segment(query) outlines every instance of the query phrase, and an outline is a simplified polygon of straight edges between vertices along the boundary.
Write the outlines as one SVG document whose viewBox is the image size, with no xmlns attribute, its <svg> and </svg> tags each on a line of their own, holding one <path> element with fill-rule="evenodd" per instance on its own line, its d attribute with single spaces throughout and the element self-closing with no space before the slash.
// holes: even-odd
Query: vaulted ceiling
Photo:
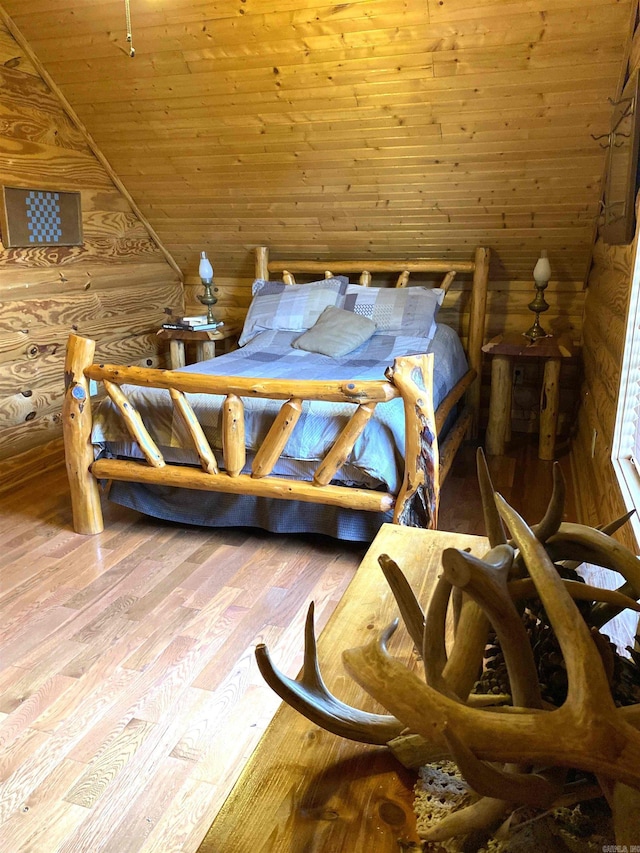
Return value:
<svg viewBox="0 0 640 853">
<path fill-rule="evenodd" d="M 548 248 L 558 277 L 577 280 L 584 276 L 598 208 L 605 153 L 596 137 L 607 132 L 629 27 L 630 0 L 358 0 L 336 4 L 306 0 L 130 0 L 135 58 L 127 56 L 124 0 L 1 0 L 4 6 L 183 271 L 194 280 L 199 250 L 208 247 L 219 274 L 230 283 L 251 277 L 250 247 L 266 242 L 281 253 L 324 257 L 404 255 L 414 257 L 448 254 L 468 257 L 476 244 L 490 245 L 494 251 L 494 277 L 528 279 L 540 248 Z"/>
</svg>

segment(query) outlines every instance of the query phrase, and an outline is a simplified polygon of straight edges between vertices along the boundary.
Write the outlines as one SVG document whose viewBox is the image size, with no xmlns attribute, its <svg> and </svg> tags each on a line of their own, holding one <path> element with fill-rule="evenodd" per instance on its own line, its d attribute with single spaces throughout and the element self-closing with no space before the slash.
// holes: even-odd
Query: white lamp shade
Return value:
<svg viewBox="0 0 640 853">
<path fill-rule="evenodd" d="M 213 277 L 213 269 L 211 264 L 206 255 L 206 252 L 202 252 L 201 255 L 199 265 L 199 275 L 202 280 L 211 280 Z"/>
<path fill-rule="evenodd" d="M 548 283 L 551 275 L 551 270 L 549 261 L 546 250 L 542 250 L 540 258 L 538 259 L 534 268 L 533 275 L 535 282 L 540 285 Z"/>
</svg>

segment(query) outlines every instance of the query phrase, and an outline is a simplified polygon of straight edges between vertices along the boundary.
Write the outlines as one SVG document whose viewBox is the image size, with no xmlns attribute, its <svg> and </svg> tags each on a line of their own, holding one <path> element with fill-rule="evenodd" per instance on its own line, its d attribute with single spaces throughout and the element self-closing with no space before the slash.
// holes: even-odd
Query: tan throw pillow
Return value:
<svg viewBox="0 0 640 853">
<path fill-rule="evenodd" d="M 347 354 L 356 349 L 372 337 L 376 330 L 376 324 L 370 319 L 333 306 L 328 306 L 323 311 L 314 325 L 302 335 L 293 341 L 292 346 L 296 348 L 325 355 L 334 358 L 338 358 Z"/>
</svg>

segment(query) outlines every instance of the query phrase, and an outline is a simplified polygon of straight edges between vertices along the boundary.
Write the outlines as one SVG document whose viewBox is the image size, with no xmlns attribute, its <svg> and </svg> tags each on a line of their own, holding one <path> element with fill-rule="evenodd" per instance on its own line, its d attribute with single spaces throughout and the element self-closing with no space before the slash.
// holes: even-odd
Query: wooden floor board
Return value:
<svg viewBox="0 0 640 853">
<path fill-rule="evenodd" d="M 317 633 L 333 612 L 366 550 L 366 545 L 340 542 L 323 537 L 284 536 L 247 529 L 215 530 L 165 523 L 105 502 L 105 532 L 91 538 L 74 534 L 64 468 L 48 471 L 34 490 L 33 483 L 0 500 L 0 528 L 5 544 L 0 565 L 0 850 L 24 853 L 194 853 L 280 702 L 260 677 L 253 652 L 256 642 L 266 642 L 277 665 L 292 676 L 301 668 L 304 624 L 309 601 L 315 601 Z M 536 459 L 534 444 L 525 443 L 490 463 L 496 486 L 531 523 L 539 520 L 550 492 L 551 466 Z M 442 494 L 441 529 L 484 533 L 472 449 L 462 449 Z"/>
</svg>

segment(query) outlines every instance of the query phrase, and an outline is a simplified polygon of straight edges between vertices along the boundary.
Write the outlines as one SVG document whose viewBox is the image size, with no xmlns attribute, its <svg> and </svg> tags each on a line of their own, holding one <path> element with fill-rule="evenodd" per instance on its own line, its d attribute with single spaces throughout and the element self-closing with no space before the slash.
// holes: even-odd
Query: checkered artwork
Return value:
<svg viewBox="0 0 640 853">
<path fill-rule="evenodd" d="M 27 211 L 27 223 L 30 234 L 30 243 L 58 243 L 62 235 L 59 196 L 58 192 L 35 191 L 31 190 L 25 199 Z"/>
<path fill-rule="evenodd" d="M 81 193 L 45 189 L 9 187 L 1 187 L 0 222 L 0 236 L 4 247 L 22 247 L 29 248 L 75 246 L 82 244 Z"/>
</svg>

